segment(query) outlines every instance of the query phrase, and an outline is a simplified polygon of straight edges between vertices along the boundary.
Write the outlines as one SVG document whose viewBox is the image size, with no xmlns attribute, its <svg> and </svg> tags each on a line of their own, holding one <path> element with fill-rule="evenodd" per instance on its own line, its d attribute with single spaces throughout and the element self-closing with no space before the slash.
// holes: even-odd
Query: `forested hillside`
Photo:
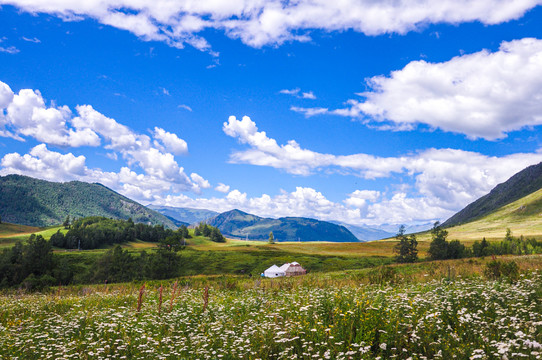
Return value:
<svg viewBox="0 0 542 360">
<path fill-rule="evenodd" d="M 234 237 L 241 238 L 247 237 L 252 240 L 259 240 L 263 241 L 268 240 L 270 232 L 273 232 L 275 241 L 318 241 L 341 242 L 357 242 L 358 240 L 349 230 L 342 226 L 323 221 L 308 218 L 294 217 L 288 217 L 276 219 L 263 218 L 237 210 L 233 210 L 221 214 L 209 220 L 209 224 L 218 228 L 223 234 Z"/>
<path fill-rule="evenodd" d="M 48 226 L 62 223 L 68 215 L 72 218 L 80 218 L 90 216 L 102 216 L 117 219 L 131 219 L 135 222 L 156 225 L 161 224 L 168 228 L 178 228 L 175 224 L 165 216 L 147 208 L 140 204 L 123 196 L 100 184 L 93 184 L 77 181 L 62 183 L 51 182 L 18 175 L 9 175 L 0 178 L 0 216 L 3 221 L 13 223 L 34 226 Z"/>
</svg>

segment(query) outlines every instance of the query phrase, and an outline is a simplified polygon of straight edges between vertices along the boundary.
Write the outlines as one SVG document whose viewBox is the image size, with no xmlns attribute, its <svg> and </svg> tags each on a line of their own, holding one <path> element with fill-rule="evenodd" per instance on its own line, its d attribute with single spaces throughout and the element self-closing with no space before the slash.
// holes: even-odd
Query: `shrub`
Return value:
<svg viewBox="0 0 542 360">
<path fill-rule="evenodd" d="M 369 282 L 372 284 L 384 285 L 385 284 L 396 284 L 399 280 L 399 276 L 397 271 L 395 268 L 387 266 L 381 266 L 371 270 L 368 274 L 369 278 Z"/>
<path fill-rule="evenodd" d="M 519 267 L 515 261 L 505 262 L 497 260 L 493 260 L 487 264 L 483 274 L 489 279 L 498 280 L 504 277 L 508 279 L 509 281 L 514 282 L 519 279 Z"/>
</svg>

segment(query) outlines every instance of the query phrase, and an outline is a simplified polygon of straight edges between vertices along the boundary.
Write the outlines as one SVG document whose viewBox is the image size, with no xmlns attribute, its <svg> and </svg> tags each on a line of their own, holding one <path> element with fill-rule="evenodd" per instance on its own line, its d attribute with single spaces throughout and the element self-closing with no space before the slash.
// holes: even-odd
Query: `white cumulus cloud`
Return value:
<svg viewBox="0 0 542 360">
<path fill-rule="evenodd" d="M 231 162 L 273 167 L 297 175 L 307 175 L 326 171 L 359 176 L 368 179 L 387 178 L 393 175 L 413 180 L 414 184 L 412 189 L 391 194 L 386 197 L 380 193 L 361 189 L 351 194 L 344 202 L 350 208 L 360 210 L 362 215 L 369 219 L 383 220 L 384 215 L 393 213 L 395 218 L 416 222 L 419 218 L 432 219 L 448 216 L 485 194 L 498 184 L 506 180 L 512 175 L 528 166 L 542 161 L 542 153 L 519 153 L 498 157 L 456 149 L 426 149 L 396 157 L 380 157 L 368 154 L 335 155 L 315 152 L 301 147 L 295 140 L 291 140 L 285 145 L 280 145 L 263 131 L 259 131 L 255 123 L 248 116 L 239 121 L 232 115 L 224 125 L 223 129 L 226 134 L 235 138 L 242 144 L 247 144 L 249 149 L 235 152 L 230 157 Z M 416 203 L 421 207 L 416 210 Z M 406 200 L 401 205 L 401 199 Z"/>
<path fill-rule="evenodd" d="M 250 46 L 257 47 L 282 44 L 287 41 L 309 41 L 312 30 L 335 31 L 351 30 L 369 35 L 392 33 L 402 34 L 421 29 L 428 24 L 448 23 L 453 24 L 477 21 L 490 25 L 520 18 L 526 12 L 540 4 L 541 0 L 481 0 L 474 2 L 467 0 L 445 0 L 429 2 L 422 0 L 378 1 L 368 0 L 346 0 L 342 1 L 310 0 L 287 1 L 275 0 L 239 0 L 223 1 L 159 0 L 150 2 L 131 0 L 118 1 L 110 0 L 88 0 L 83 2 L 76 0 L 43 1 L 39 0 L 0 0 L 0 4 L 8 4 L 30 13 L 47 13 L 71 21 L 90 18 L 104 24 L 129 31 L 144 40 L 162 41 L 172 46 L 180 48 L 187 44 L 209 52 L 211 46 L 201 34 L 206 30 L 215 29 Z"/>
<path fill-rule="evenodd" d="M 210 188 L 209 182 L 194 172 L 189 177 L 175 158 L 175 154 L 186 154 L 188 150 L 186 141 L 180 138 L 175 134 L 158 127 L 151 132 L 152 136 L 137 133 L 128 127 L 102 114 L 89 105 L 76 105 L 76 117 L 67 106 L 47 106 L 39 90 L 23 89 L 16 95 L 8 85 L 0 81 L 0 136 L 14 138 L 23 142 L 28 136 L 44 143 L 35 147 L 27 154 L 9 153 L 2 158 L 0 172 L 4 174 L 15 173 L 53 180 L 70 180 L 77 179 L 85 181 L 100 182 L 128 196 L 149 201 L 157 193 L 189 191 L 200 193 L 202 189 Z M 86 168 L 86 158 L 69 152 L 64 154 L 47 149 L 47 145 L 77 148 L 83 146 L 97 147 L 101 146 L 107 150 L 106 157 L 116 160 L 121 158 L 127 163 L 117 172 L 104 172 L 99 169 Z"/>
<path fill-rule="evenodd" d="M 364 98 L 348 100 L 348 108 L 333 110 L 314 108 L 291 108 L 308 116 L 327 113 L 363 119 L 379 123 L 385 122 L 382 129 L 412 130 L 417 124 L 423 124 L 446 131 L 464 134 L 470 138 L 481 138 L 493 140 L 505 137 L 509 132 L 542 124 L 542 39 L 525 38 L 502 43 L 498 51 L 492 52 L 484 50 L 476 53 L 459 56 L 443 63 L 430 63 L 422 60 L 409 63 L 403 69 L 394 71 L 388 76 L 375 76 L 367 82 L 371 90 L 359 94 Z"/>
<path fill-rule="evenodd" d="M 228 193 L 230 190 L 230 186 L 222 183 L 219 183 L 215 188 L 215 190 L 224 193 Z"/>
<path fill-rule="evenodd" d="M 179 138 L 176 134 L 168 132 L 161 128 L 155 127 L 154 130 L 154 138 L 162 143 L 165 149 L 175 154 L 185 154 L 188 152 L 188 148 L 187 144 L 185 140 Z"/>
<path fill-rule="evenodd" d="M 64 106 L 60 107 L 47 107 L 43 98 L 40 92 L 29 89 L 23 89 L 17 94 L 12 93 L 8 85 L 0 81 L 0 112 L 5 113 L 4 118 L 4 127 L 9 129 L 18 136 L 27 136 L 34 137 L 36 140 L 52 144 L 64 146 L 97 146 L 101 143 L 98 135 L 93 131 L 89 129 L 72 129 L 68 128 L 66 123 L 71 117 L 71 112 L 68 107 Z"/>
</svg>

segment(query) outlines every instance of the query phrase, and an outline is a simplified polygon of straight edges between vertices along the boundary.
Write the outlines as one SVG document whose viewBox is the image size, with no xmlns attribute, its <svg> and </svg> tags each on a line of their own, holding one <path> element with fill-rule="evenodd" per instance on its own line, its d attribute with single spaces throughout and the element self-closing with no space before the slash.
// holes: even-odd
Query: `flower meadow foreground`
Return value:
<svg viewBox="0 0 542 360">
<path fill-rule="evenodd" d="M 147 286 L 142 292 L 141 310 L 137 312 L 139 288 L 118 287 L 84 294 L 89 289 L 83 289 L 77 294 L 25 295 L 6 295 L 0 297 L 0 358 L 7 359 L 352 359 L 542 359 L 542 276 L 534 272 L 520 277 L 518 282 L 488 281 L 479 278 L 453 281 L 435 280 L 425 283 L 389 287 L 355 284 L 329 285 L 312 285 L 285 279 L 267 282 L 242 280 L 241 286 L 198 288 L 168 285 L 160 291 L 158 286 Z"/>
</svg>

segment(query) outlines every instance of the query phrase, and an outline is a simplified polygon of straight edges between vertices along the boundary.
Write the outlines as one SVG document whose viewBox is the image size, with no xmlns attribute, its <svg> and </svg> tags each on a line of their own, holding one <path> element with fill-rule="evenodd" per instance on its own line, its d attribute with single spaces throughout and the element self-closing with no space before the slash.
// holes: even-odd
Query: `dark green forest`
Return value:
<svg viewBox="0 0 542 360">
<path fill-rule="evenodd" d="M 110 219 L 103 217 L 94 216 L 76 220 L 69 224 L 69 216 L 64 223 L 66 228 L 70 228 L 67 233 L 63 234 L 60 230 L 55 234 L 50 239 L 53 246 L 61 248 L 85 250 L 101 248 L 105 246 L 130 242 L 137 240 L 156 243 L 169 238 L 173 238 L 178 241 L 189 237 L 189 233 L 186 226 L 182 226 L 176 231 L 165 228 L 161 225 L 152 226 L 139 223 L 135 224 L 131 219 L 123 220 Z"/>
<path fill-rule="evenodd" d="M 176 230 L 166 229 L 161 225 L 136 224 L 131 220 L 118 220 L 95 216 L 76 220 L 71 225 L 68 216 L 63 224 L 68 230 L 65 235 L 61 230 L 52 235 L 50 240 L 46 240 L 40 235 L 32 234 L 27 241 L 17 241 L 12 248 L 4 249 L 0 255 L 0 287 L 22 286 L 28 289 L 37 289 L 60 284 L 64 285 L 76 283 L 117 282 L 146 279 L 162 279 L 180 276 L 182 271 L 181 251 L 185 249 L 186 240 L 191 237 L 185 225 Z M 158 243 L 157 249 L 148 252 L 142 251 L 136 254 L 122 248 L 119 244 L 137 240 Z M 109 247 L 113 245 L 112 249 L 98 255 L 83 252 L 61 253 L 53 253 L 53 247 L 60 248 L 85 250 Z M 214 227 L 206 225 L 202 228 L 212 241 L 225 241 L 221 233 Z"/>
<path fill-rule="evenodd" d="M 119 194 L 100 184 L 92 184 L 76 181 L 63 183 L 51 182 L 20 175 L 9 175 L 0 177 L 0 218 L 5 222 L 34 226 L 49 226 L 61 223 L 68 216 L 79 218 L 90 216 L 103 216 L 109 218 L 126 220 L 130 218 L 136 223 L 141 223 L 154 225 L 163 224 L 168 228 L 177 229 L 176 224 L 170 219 L 165 216 Z"/>
</svg>

